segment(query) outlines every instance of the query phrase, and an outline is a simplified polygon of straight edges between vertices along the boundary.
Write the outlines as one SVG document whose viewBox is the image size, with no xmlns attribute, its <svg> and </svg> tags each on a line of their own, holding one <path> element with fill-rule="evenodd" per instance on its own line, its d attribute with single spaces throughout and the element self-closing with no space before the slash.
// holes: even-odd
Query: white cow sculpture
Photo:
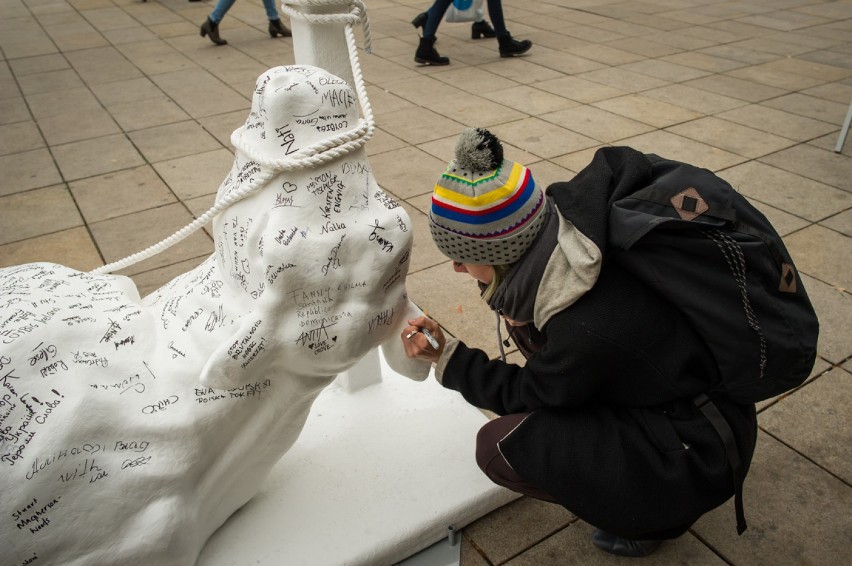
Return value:
<svg viewBox="0 0 852 566">
<path fill-rule="evenodd" d="M 258 79 L 248 120 L 232 137 L 237 148 L 233 168 L 218 190 L 217 201 L 258 184 L 261 189 L 219 213 L 214 222 L 215 252 L 204 263 L 141 300 L 133 282 L 124 276 L 86 274 L 56 264 L 34 263 L 0 270 L 0 549 L 2 564 L 193 565 L 205 541 L 229 516 L 254 496 L 270 469 L 296 440 L 319 392 L 379 344 L 393 370 L 414 379 L 425 379 L 429 366 L 405 359 L 398 336 L 408 317 L 420 314 L 404 291 L 413 232 L 406 212 L 376 186 L 363 146 L 310 167 L 285 171 L 289 158 L 329 154 L 316 146 L 359 125 L 356 97 L 344 81 L 313 66 L 290 66 L 273 68 Z M 297 563 L 298 557 L 282 557 L 282 563 Z"/>
</svg>

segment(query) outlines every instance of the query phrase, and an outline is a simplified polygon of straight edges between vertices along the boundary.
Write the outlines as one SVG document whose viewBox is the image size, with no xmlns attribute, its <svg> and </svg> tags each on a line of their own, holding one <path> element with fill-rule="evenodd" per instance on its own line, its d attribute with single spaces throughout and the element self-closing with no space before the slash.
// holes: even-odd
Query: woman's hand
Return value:
<svg viewBox="0 0 852 566">
<path fill-rule="evenodd" d="M 428 361 L 433 363 L 437 362 L 443 352 L 446 343 L 446 339 L 437 323 L 433 320 L 425 316 L 422 316 L 417 318 L 409 320 L 408 325 L 403 330 L 401 337 L 406 354 L 410 358 L 416 358 Z M 425 328 L 437 343 L 437 348 L 432 345 L 423 331 Z"/>
</svg>

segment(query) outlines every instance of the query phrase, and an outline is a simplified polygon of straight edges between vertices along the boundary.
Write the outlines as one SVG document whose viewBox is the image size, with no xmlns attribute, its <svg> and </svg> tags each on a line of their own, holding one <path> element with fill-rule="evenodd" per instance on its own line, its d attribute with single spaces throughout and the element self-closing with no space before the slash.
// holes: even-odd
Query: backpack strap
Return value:
<svg viewBox="0 0 852 566">
<path fill-rule="evenodd" d="M 744 478 L 741 473 L 742 466 L 735 437 L 730 426 L 716 405 L 704 394 L 700 394 L 692 400 L 707 418 L 722 439 L 729 464 L 732 471 L 735 493 L 735 508 L 737 523 L 737 532 L 740 536 L 747 528 L 744 514 L 742 495 Z"/>
</svg>

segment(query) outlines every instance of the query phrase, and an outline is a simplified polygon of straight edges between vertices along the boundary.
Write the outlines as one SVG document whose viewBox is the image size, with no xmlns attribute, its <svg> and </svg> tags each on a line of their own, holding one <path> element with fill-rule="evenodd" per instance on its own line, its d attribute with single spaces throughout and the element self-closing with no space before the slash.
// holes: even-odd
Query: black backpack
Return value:
<svg viewBox="0 0 852 566">
<path fill-rule="evenodd" d="M 608 250 L 615 260 L 671 301 L 682 311 L 710 348 L 722 378 L 718 388 L 708 394 L 723 394 L 740 403 L 753 403 L 781 395 L 805 382 L 815 362 L 819 323 L 797 271 L 781 238 L 766 218 L 727 182 L 708 170 L 653 155 L 645 155 L 651 167 L 651 182 L 632 193 L 612 202 L 608 224 Z M 718 409 L 705 393 L 694 400 L 722 437 L 734 477 L 737 530 L 740 535 L 746 528 L 742 502 L 742 468 L 733 432 Z"/>
<path fill-rule="evenodd" d="M 710 348 L 723 378 L 718 391 L 741 403 L 759 402 L 781 394 L 800 385 L 809 375 L 815 361 L 818 332 L 818 321 L 795 266 L 781 238 L 766 218 L 727 182 L 708 170 L 647 154 L 651 167 L 651 183 L 611 203 L 608 226 L 609 251 L 619 263 L 676 305 L 685 315 Z"/>
</svg>

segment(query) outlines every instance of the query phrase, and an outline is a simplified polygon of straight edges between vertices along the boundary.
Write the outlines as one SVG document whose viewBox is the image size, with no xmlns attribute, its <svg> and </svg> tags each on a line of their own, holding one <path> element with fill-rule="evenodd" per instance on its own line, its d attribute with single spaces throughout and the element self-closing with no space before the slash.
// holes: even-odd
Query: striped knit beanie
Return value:
<svg viewBox="0 0 852 566">
<path fill-rule="evenodd" d="M 434 189 L 429 217 L 431 234 L 436 245 L 443 254 L 456 262 L 489 265 L 511 264 L 518 260 L 534 241 L 544 222 L 545 202 L 543 192 L 536 185 L 528 168 L 520 164 L 504 159 L 502 143 L 486 129 L 472 128 L 462 132 L 455 149 L 455 156 L 439 179 Z"/>
</svg>

